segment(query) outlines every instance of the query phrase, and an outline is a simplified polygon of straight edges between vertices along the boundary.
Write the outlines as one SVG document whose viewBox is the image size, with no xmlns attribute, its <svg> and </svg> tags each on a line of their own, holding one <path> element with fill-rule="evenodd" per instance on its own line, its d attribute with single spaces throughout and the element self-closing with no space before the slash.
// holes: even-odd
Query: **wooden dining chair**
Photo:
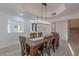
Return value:
<svg viewBox="0 0 79 59">
<path fill-rule="evenodd" d="M 56 32 L 51 33 L 53 34 L 52 37 L 56 37 L 51 41 L 52 43 L 54 53 L 55 51 L 59 46 L 59 34 Z"/>
<path fill-rule="evenodd" d="M 43 33 L 42 32 L 38 32 L 38 37 L 42 37 L 43 35 Z"/>
<path fill-rule="evenodd" d="M 56 50 L 59 46 L 59 36 L 60 38 L 59 33 L 57 33 L 57 43 L 56 41 L 57 45 L 56 43 Z"/>
<path fill-rule="evenodd" d="M 21 47 L 21 54 L 22 56 L 27 55 L 28 56 L 30 54 L 29 47 L 30 46 L 26 45 L 25 41 L 26 43 L 26 38 L 22 36 L 19 36 L 20 43 Z"/>
<path fill-rule="evenodd" d="M 55 53 L 54 43 L 55 37 L 51 36 L 50 41 L 50 48 L 52 48 Z"/>
<path fill-rule="evenodd" d="M 37 33 L 35 32 L 31 33 L 30 34 L 30 38 L 37 38 Z"/>
<path fill-rule="evenodd" d="M 45 52 L 46 53 L 50 56 L 50 36 L 46 37 L 44 37 L 44 41 L 43 48 L 43 56 Z"/>
<path fill-rule="evenodd" d="M 43 44 L 41 44 L 41 45 L 37 50 L 36 56 L 41 56 L 42 55 L 43 57 Z"/>
</svg>

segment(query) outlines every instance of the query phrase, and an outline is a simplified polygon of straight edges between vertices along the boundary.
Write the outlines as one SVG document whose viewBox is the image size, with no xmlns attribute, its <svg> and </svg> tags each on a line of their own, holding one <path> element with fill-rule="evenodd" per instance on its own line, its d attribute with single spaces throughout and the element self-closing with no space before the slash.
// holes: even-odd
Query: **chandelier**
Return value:
<svg viewBox="0 0 79 59">
<path fill-rule="evenodd" d="M 50 24 L 49 20 L 48 22 L 47 19 L 47 4 L 45 3 L 41 3 L 42 8 L 40 9 L 42 10 L 41 13 L 41 17 L 39 19 L 38 16 L 34 22 L 37 23 L 46 24 Z"/>
<path fill-rule="evenodd" d="M 42 5 L 42 9 L 41 13 L 42 11 L 41 20 L 37 20 L 37 23 L 47 24 L 51 24 L 49 23 L 51 22 L 47 21 L 47 4 L 45 3 L 41 3 Z"/>
</svg>

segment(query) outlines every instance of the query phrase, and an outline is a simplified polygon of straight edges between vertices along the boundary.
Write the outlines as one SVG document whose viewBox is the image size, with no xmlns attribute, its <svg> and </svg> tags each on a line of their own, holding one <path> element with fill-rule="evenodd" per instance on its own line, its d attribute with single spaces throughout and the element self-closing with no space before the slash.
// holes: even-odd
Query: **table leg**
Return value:
<svg viewBox="0 0 79 59">
<path fill-rule="evenodd" d="M 31 56 L 35 56 L 36 54 L 36 50 L 33 46 L 32 48 L 31 46 L 30 51 Z"/>
</svg>

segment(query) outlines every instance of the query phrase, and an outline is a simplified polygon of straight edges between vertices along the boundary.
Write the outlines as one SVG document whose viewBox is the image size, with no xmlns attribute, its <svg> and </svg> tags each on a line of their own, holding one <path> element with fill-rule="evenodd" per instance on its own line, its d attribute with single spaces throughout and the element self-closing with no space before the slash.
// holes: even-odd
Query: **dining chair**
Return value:
<svg viewBox="0 0 79 59">
<path fill-rule="evenodd" d="M 43 48 L 43 56 L 45 52 L 46 53 L 50 56 L 50 36 L 46 36 L 48 37 L 44 37 L 44 41 Z"/>
<path fill-rule="evenodd" d="M 42 32 L 38 32 L 38 37 L 42 37 L 43 35 L 43 33 Z"/>
<path fill-rule="evenodd" d="M 57 43 L 56 41 L 57 45 L 56 43 L 56 50 L 59 46 L 59 36 L 60 38 L 59 33 L 57 33 Z"/>
<path fill-rule="evenodd" d="M 28 56 L 30 54 L 29 47 L 25 42 L 26 42 L 26 38 L 22 36 L 19 36 L 20 43 L 21 47 L 21 54 L 22 56 L 27 55 Z"/>
<path fill-rule="evenodd" d="M 30 38 L 37 38 L 37 33 L 35 32 L 31 33 L 30 34 Z"/>
<path fill-rule="evenodd" d="M 49 45 L 51 49 L 52 48 L 55 53 L 54 43 L 55 37 L 54 38 L 51 34 L 50 41 Z"/>
<path fill-rule="evenodd" d="M 37 55 L 40 56 L 42 55 L 43 57 L 43 42 L 39 48 L 38 47 Z"/>
<path fill-rule="evenodd" d="M 53 50 L 55 53 L 55 51 L 59 46 L 59 33 L 55 32 L 51 33 L 53 34 L 52 37 L 56 37 L 51 41 L 52 43 Z"/>
</svg>

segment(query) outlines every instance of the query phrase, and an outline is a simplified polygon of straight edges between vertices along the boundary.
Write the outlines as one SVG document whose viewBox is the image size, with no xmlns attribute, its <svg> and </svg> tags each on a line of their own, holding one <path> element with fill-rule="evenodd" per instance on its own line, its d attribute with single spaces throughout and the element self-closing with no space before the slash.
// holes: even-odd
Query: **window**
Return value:
<svg viewBox="0 0 79 59">
<path fill-rule="evenodd" d="M 8 33 L 13 33 L 20 32 L 24 32 L 24 27 L 23 22 L 10 21 L 8 19 Z"/>
<path fill-rule="evenodd" d="M 22 32 L 21 27 L 20 25 L 14 25 L 13 30 L 13 32 Z"/>
<path fill-rule="evenodd" d="M 10 30 L 10 25 L 8 23 L 8 33 L 12 32 Z"/>
</svg>

